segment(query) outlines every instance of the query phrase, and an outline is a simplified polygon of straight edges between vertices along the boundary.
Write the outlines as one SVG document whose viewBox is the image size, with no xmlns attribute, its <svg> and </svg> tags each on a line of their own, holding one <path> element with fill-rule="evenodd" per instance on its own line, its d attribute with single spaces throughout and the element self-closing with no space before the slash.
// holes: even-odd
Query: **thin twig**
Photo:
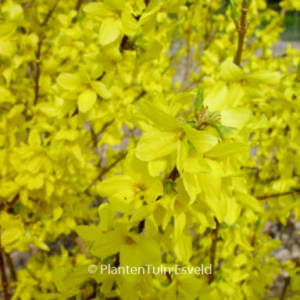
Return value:
<svg viewBox="0 0 300 300">
<path fill-rule="evenodd" d="M 76 23 L 77 19 L 78 13 L 82 5 L 83 1 L 84 0 L 78 0 L 76 4 L 75 9 L 77 11 L 77 15 L 73 17 L 72 22 L 73 24 Z"/>
<path fill-rule="evenodd" d="M 114 263 L 114 267 L 117 268 L 120 266 L 120 255 L 118 252 L 116 255 L 116 259 Z"/>
<path fill-rule="evenodd" d="M 191 48 L 190 37 L 192 30 L 192 24 L 196 8 L 197 3 L 195 3 L 192 12 L 186 35 L 187 35 L 186 42 L 186 50 L 185 67 L 185 71 L 182 85 L 184 86 L 186 82 L 188 82 L 189 81 L 190 73 L 191 54 Z"/>
<path fill-rule="evenodd" d="M 140 222 L 138 226 L 138 233 L 142 233 L 145 227 L 145 219 L 144 219 L 141 221 Z"/>
<path fill-rule="evenodd" d="M 37 60 L 36 65 L 35 85 L 35 92 L 34 105 L 36 105 L 38 100 L 39 90 L 40 86 L 39 88 L 40 70 L 41 62 L 40 60 L 42 47 L 43 41 L 42 35 L 40 33 L 39 38 L 38 49 L 36 59 Z"/>
<path fill-rule="evenodd" d="M 218 233 L 219 227 L 219 223 L 217 219 L 215 217 L 216 227 L 212 232 L 212 244 L 210 253 L 210 257 L 211 273 L 208 277 L 208 282 L 209 284 L 214 281 L 215 277 L 215 261 L 217 245 Z"/>
<path fill-rule="evenodd" d="M 286 295 L 287 289 L 290 283 L 290 278 L 289 276 L 285 278 L 284 279 L 284 284 L 282 292 L 280 298 L 280 300 L 284 300 Z"/>
<path fill-rule="evenodd" d="M 170 272 L 166 272 L 166 276 L 170 284 L 171 282 L 172 284 L 172 278 Z"/>
<path fill-rule="evenodd" d="M 3 256 L 4 251 L 2 247 L 1 236 L 1 228 L 0 230 L 0 267 L 2 278 L 2 285 L 3 289 L 4 297 L 5 300 L 10 300 L 9 287 L 8 281 L 5 268 L 4 254 Z"/>
<path fill-rule="evenodd" d="M 254 247 L 255 246 L 256 238 L 257 230 L 257 226 L 255 226 L 252 238 L 251 239 L 251 246 Z"/>
<path fill-rule="evenodd" d="M 209 37 L 211 33 L 212 19 L 212 0 L 209 0 L 209 4 L 207 4 L 208 7 L 206 17 L 206 22 L 205 20 L 206 26 L 205 36 L 205 40 L 209 40 Z"/>
<path fill-rule="evenodd" d="M 14 264 L 11 258 L 10 254 L 5 252 L 6 261 L 8 265 L 12 279 L 14 280 L 12 281 L 17 281 L 17 276 Z"/>
<path fill-rule="evenodd" d="M 48 22 L 55 10 L 59 2 L 59 0 L 56 0 L 56 1 L 53 7 L 52 8 L 48 13 L 44 21 L 41 25 L 42 27 L 47 25 Z"/>
<path fill-rule="evenodd" d="M 100 128 L 99 134 L 102 134 L 108 126 L 110 126 L 113 122 L 114 124 L 115 119 L 113 119 L 110 121 L 105 123 L 101 129 Z"/>
<path fill-rule="evenodd" d="M 247 169 L 255 171 L 259 169 L 256 167 L 252 167 L 242 166 L 241 169 Z"/>
<path fill-rule="evenodd" d="M 134 104 L 144 96 L 146 95 L 146 91 L 144 89 L 138 96 L 138 97 L 134 99 L 131 103 L 132 104 Z"/>
<path fill-rule="evenodd" d="M 113 163 L 112 163 L 108 166 L 102 170 L 103 171 L 99 174 L 98 178 L 101 178 L 102 177 L 115 166 L 122 160 L 124 159 L 127 154 L 127 152 L 122 153 Z"/>
<path fill-rule="evenodd" d="M 290 195 L 296 193 L 300 193 L 300 189 L 294 189 L 292 190 L 287 192 L 275 194 L 267 195 L 266 195 L 255 197 L 259 200 L 263 200 L 267 199 L 272 198 L 283 196 Z"/>
<path fill-rule="evenodd" d="M 176 166 L 174 168 L 168 177 L 168 179 L 173 180 L 171 181 L 176 181 L 176 180 L 180 175 L 178 170 Z"/>
<path fill-rule="evenodd" d="M 253 195 L 255 191 L 255 186 L 257 181 L 259 177 L 259 169 L 256 169 L 255 172 L 254 180 L 253 185 L 251 189 L 251 195 Z"/>
<path fill-rule="evenodd" d="M 40 85 L 39 87 L 39 82 L 41 70 L 40 71 L 41 63 L 41 56 L 43 41 L 43 35 L 41 29 L 43 27 L 45 27 L 53 14 L 59 2 L 59 0 L 56 0 L 55 4 L 54 5 L 50 11 L 49 11 L 44 20 L 40 26 L 39 40 L 37 53 L 36 60 L 36 66 L 35 85 L 35 92 L 34 105 L 36 105 L 38 100 Z"/>
<path fill-rule="evenodd" d="M 114 123 L 116 119 L 112 119 L 111 121 L 105 123 L 101 129 L 100 128 L 99 134 L 101 134 L 105 131 L 107 127 Z M 133 104 L 137 102 L 139 100 L 145 95 L 146 95 L 146 91 L 144 90 L 137 96 L 138 97 L 134 99 L 131 104 Z"/>
<path fill-rule="evenodd" d="M 83 0 L 78 0 L 75 8 L 76 11 L 79 11 L 81 6 L 83 2 Z"/>
<path fill-rule="evenodd" d="M 246 25 L 247 20 L 246 20 L 248 8 L 246 1 L 243 1 L 242 8 L 242 14 L 240 24 L 238 28 L 237 29 L 239 35 L 238 40 L 238 48 L 236 58 L 236 62 L 235 62 L 239 67 L 241 64 L 242 56 L 244 41 L 247 30 L 247 23 Z"/>
<path fill-rule="evenodd" d="M 121 51 L 125 50 L 129 50 L 130 48 L 128 45 L 129 37 L 126 35 L 124 35 L 123 39 L 122 37 L 121 46 L 120 44 Z"/>
</svg>

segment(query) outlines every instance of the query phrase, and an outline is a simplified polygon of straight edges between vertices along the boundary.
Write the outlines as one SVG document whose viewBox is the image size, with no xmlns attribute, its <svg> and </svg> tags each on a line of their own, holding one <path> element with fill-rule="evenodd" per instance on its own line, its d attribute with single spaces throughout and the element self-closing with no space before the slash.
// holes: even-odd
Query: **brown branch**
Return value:
<svg viewBox="0 0 300 300">
<path fill-rule="evenodd" d="M 190 20 L 186 34 L 186 48 L 185 67 L 185 72 L 183 78 L 182 83 L 183 87 L 189 80 L 190 76 L 190 72 L 191 54 L 191 48 L 190 37 L 192 30 L 193 32 L 192 25 L 192 24 L 196 8 L 197 3 L 195 3 L 191 14 Z"/>
<path fill-rule="evenodd" d="M 56 0 L 55 4 L 54 5 L 50 11 L 48 13 L 44 21 L 41 25 L 42 27 L 47 25 L 47 24 L 49 20 L 53 14 L 59 2 L 59 0 Z"/>
<path fill-rule="evenodd" d="M 35 92 L 34 105 L 36 105 L 38 100 L 38 96 L 40 87 L 39 88 L 40 70 L 41 62 L 40 60 L 42 47 L 43 41 L 42 35 L 40 33 L 39 38 L 38 49 L 36 57 L 37 62 L 36 65 L 35 85 Z"/>
<path fill-rule="evenodd" d="M 121 46 L 120 44 L 121 51 L 123 50 L 127 50 L 131 48 L 128 48 L 128 44 L 129 38 L 127 35 L 124 35 L 123 39 L 122 37 Z"/>
<path fill-rule="evenodd" d="M 212 20 L 212 0 L 210 0 L 208 6 L 206 17 L 205 24 L 206 22 L 206 28 L 204 38 L 205 36 L 205 40 L 208 40 L 210 36 L 211 32 Z"/>
<path fill-rule="evenodd" d="M 284 300 L 285 298 L 285 294 L 286 296 L 287 289 L 290 283 L 290 278 L 289 276 L 285 278 L 284 279 L 284 284 L 282 292 L 280 298 L 280 300 Z"/>
<path fill-rule="evenodd" d="M 172 284 L 172 278 L 170 272 L 166 272 L 166 276 L 170 284 L 171 282 Z"/>
<path fill-rule="evenodd" d="M 78 0 L 75 8 L 76 11 L 79 11 L 83 2 L 83 0 Z"/>
<path fill-rule="evenodd" d="M 253 185 L 251 189 L 251 195 L 253 195 L 255 191 L 255 186 L 257 181 L 259 177 L 259 169 L 256 169 L 255 172 L 254 180 Z"/>
<path fill-rule="evenodd" d="M 113 122 L 114 124 L 115 119 L 112 120 L 104 124 L 102 128 L 100 129 L 99 134 L 102 134 L 108 126 L 110 126 Z"/>
<path fill-rule="evenodd" d="M 80 9 L 82 5 L 83 1 L 84 0 L 78 0 L 76 4 L 75 9 L 77 11 L 77 15 L 73 17 L 72 22 L 73 24 L 76 23 L 77 19 L 77 16 Z"/>
<path fill-rule="evenodd" d="M 17 281 L 17 276 L 14 264 L 9 253 L 5 253 L 6 261 L 8 265 L 12 279 L 14 280 L 12 281 Z"/>
<path fill-rule="evenodd" d="M 294 189 L 288 192 L 281 193 L 269 195 L 266 195 L 255 197 L 259 200 L 264 200 L 269 198 L 273 198 L 287 195 L 290 195 L 294 193 L 300 193 L 300 189 Z"/>
<path fill-rule="evenodd" d="M 242 4 L 242 14 L 240 23 L 237 29 L 239 35 L 238 40 L 238 48 L 236 58 L 236 62 L 235 62 L 239 67 L 241 64 L 242 56 L 244 41 L 247 30 L 247 23 L 246 25 L 247 17 L 248 5 L 247 5 L 245 0 L 244 0 Z"/>
<path fill-rule="evenodd" d="M 211 273 L 208 277 L 208 282 L 209 284 L 214 281 L 215 277 L 215 260 L 217 245 L 218 234 L 219 228 L 219 223 L 217 219 L 215 217 L 216 227 L 212 232 L 212 244 L 210 253 L 210 257 Z"/>
<path fill-rule="evenodd" d="M 112 120 L 104 124 L 102 128 L 100 129 L 99 134 L 102 134 L 108 126 L 109 126 L 114 123 L 116 119 L 112 119 Z M 144 90 L 137 96 L 138 97 L 134 99 L 131 104 L 133 104 L 137 102 L 139 100 L 145 95 L 146 95 L 146 91 Z"/>
<path fill-rule="evenodd" d="M 256 240 L 257 227 L 255 226 L 254 232 L 252 237 L 251 240 L 251 246 L 254 247 Z"/>
<path fill-rule="evenodd" d="M 177 168 L 176 169 L 176 165 L 170 174 L 168 178 L 169 179 L 173 180 L 171 181 L 176 181 L 176 180 L 180 175 Z"/>
<path fill-rule="evenodd" d="M 252 167 L 242 166 L 241 169 L 246 169 L 254 171 L 258 170 L 258 168 L 256 167 Z"/>
<path fill-rule="evenodd" d="M 138 226 L 138 233 L 142 233 L 145 227 L 145 219 L 141 221 Z"/>
<path fill-rule="evenodd" d="M 118 252 L 116 255 L 116 259 L 114 263 L 114 267 L 117 268 L 120 266 L 120 255 Z"/>
<path fill-rule="evenodd" d="M 119 156 L 115 161 L 108 166 L 102 170 L 103 171 L 99 174 L 98 178 L 101 178 L 103 176 L 115 166 L 123 159 L 124 159 L 127 154 L 127 152 L 125 152 Z"/>
<path fill-rule="evenodd" d="M 0 210 L 8 210 L 13 208 L 16 204 L 19 199 L 19 195 L 16 195 L 11 202 L 7 202 L 4 204 L 5 203 L 0 203 Z"/>
<path fill-rule="evenodd" d="M 5 267 L 4 254 L 3 256 L 4 251 L 2 247 L 1 238 L 1 228 L 0 231 L 0 267 L 2 279 L 2 284 L 4 296 L 4 300 L 10 300 L 10 296 L 8 288 L 9 288 L 8 280 L 7 277 Z"/>
<path fill-rule="evenodd" d="M 131 104 L 133 104 L 137 102 L 139 100 L 144 96 L 146 95 L 146 91 L 144 89 L 138 96 L 135 100 L 134 98 L 134 102 L 133 100 Z"/>
<path fill-rule="evenodd" d="M 101 81 L 106 74 L 106 72 L 102 72 L 104 73 L 98 78 L 97 77 L 97 81 Z"/>
<path fill-rule="evenodd" d="M 38 49 L 36 57 L 37 62 L 36 65 L 35 85 L 35 90 L 34 105 L 36 105 L 38 100 L 39 88 L 40 90 L 39 82 L 41 70 L 40 69 L 41 63 L 40 58 L 41 60 L 41 54 L 43 42 L 43 35 L 41 30 L 40 29 L 39 38 Z M 49 11 L 40 27 L 43 27 L 47 25 L 47 24 L 54 12 L 57 7 L 59 0 L 56 0 L 55 4 L 54 5 L 50 11 Z"/>
</svg>

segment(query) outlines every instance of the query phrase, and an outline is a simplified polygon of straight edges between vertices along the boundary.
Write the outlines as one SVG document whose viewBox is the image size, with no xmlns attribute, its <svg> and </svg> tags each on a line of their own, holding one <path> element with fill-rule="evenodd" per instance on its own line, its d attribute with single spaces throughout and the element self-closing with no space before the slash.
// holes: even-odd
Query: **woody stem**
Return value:
<svg viewBox="0 0 300 300">
<path fill-rule="evenodd" d="M 244 0 L 242 6 L 242 13 L 240 23 L 237 29 L 238 31 L 239 36 L 238 39 L 238 48 L 237 52 L 236 59 L 235 63 L 239 66 L 241 65 L 242 56 L 244 41 L 247 30 L 247 23 L 246 25 L 248 7 Z"/>
</svg>

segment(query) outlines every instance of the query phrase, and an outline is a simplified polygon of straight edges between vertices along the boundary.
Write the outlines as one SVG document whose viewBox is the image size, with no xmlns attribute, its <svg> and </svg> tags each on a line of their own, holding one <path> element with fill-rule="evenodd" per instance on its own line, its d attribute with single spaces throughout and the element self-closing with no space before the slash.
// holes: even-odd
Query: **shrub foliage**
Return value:
<svg viewBox="0 0 300 300">
<path fill-rule="evenodd" d="M 0 5 L 0 227 L 0 263 L 2 278 L 2 298 L 27 300 L 40 299 L 122 299 L 127 300 L 149 299 L 229 299 L 265 299 L 277 275 L 285 274 L 284 284 L 279 294 L 280 299 L 299 299 L 299 259 L 280 261 L 272 254 L 280 247 L 280 242 L 264 232 L 266 221 L 278 221 L 285 226 L 290 218 L 298 219 L 300 215 L 299 191 L 300 159 L 300 51 L 288 46 L 282 56 L 273 52 L 273 47 L 282 31 L 285 12 L 300 9 L 299 0 L 280 1 L 281 12 L 269 9 L 264 0 L 149 0 L 62 1 L 58 0 L 5 0 Z M 90 264 L 118 267 L 168 266 L 173 270 L 164 274 L 129 275 L 87 272 Z M 211 267 L 211 274 L 176 274 L 172 268 L 179 264 L 186 267 Z M 30 260 L 16 271 L 10 254 L 17 251 L 30 253 Z"/>
</svg>

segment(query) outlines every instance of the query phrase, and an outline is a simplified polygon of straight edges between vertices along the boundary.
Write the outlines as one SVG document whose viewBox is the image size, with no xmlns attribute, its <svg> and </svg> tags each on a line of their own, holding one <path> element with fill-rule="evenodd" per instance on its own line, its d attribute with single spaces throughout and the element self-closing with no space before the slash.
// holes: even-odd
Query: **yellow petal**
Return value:
<svg viewBox="0 0 300 300">
<path fill-rule="evenodd" d="M 206 159 L 206 161 L 209 165 L 211 169 L 211 173 L 200 173 L 197 175 L 200 187 L 200 188 L 205 194 L 209 200 L 215 200 L 220 198 L 220 194 L 222 185 L 222 178 L 223 172 L 221 167 L 219 163 L 215 161 L 208 159 Z"/>
<path fill-rule="evenodd" d="M 226 196 L 225 198 L 227 203 L 227 212 L 226 216 L 224 220 L 228 225 L 232 225 L 236 222 L 240 215 L 242 209 L 240 205 L 238 205 L 235 198 L 231 196 L 230 197 Z"/>
<path fill-rule="evenodd" d="M 99 228 L 100 227 L 102 231 L 106 232 L 110 230 L 112 227 L 115 215 L 115 212 L 111 209 L 111 205 L 108 203 L 103 203 L 99 206 L 98 211 L 100 222 Z"/>
<path fill-rule="evenodd" d="M 41 145 L 41 140 L 40 135 L 38 129 L 37 130 L 36 128 L 31 130 L 29 135 L 28 142 L 31 147 L 37 147 Z"/>
<path fill-rule="evenodd" d="M 88 225 L 79 225 L 74 228 L 74 229 L 79 236 L 83 238 L 87 241 L 94 241 L 98 239 L 101 234 L 101 231 L 99 227 L 97 227 L 94 225 L 86 226 Z"/>
<path fill-rule="evenodd" d="M 122 30 L 126 35 L 131 36 L 135 34 L 137 32 L 138 28 L 138 24 L 135 18 L 128 12 L 124 13 L 122 13 L 121 20 L 122 20 L 121 25 Z"/>
<path fill-rule="evenodd" d="M 207 106 L 210 112 L 221 111 L 227 104 L 226 97 L 228 94 L 228 89 L 226 83 L 222 82 L 218 82 L 213 88 L 209 90 L 209 94 L 208 92 L 206 96 L 205 94 L 204 106 Z"/>
<path fill-rule="evenodd" d="M 97 193 L 103 197 L 108 197 L 119 192 L 124 190 L 131 189 L 133 184 L 134 184 L 132 180 L 129 176 L 121 175 L 117 176 L 116 176 L 109 178 L 108 178 L 101 182 L 98 182 L 96 187 Z"/>
<path fill-rule="evenodd" d="M 143 102 L 139 104 L 139 105 L 142 111 L 154 124 L 154 126 L 161 130 L 168 131 L 173 131 L 177 128 L 180 128 L 180 123 L 174 118 L 173 118 L 166 113 L 147 102 Z"/>
<path fill-rule="evenodd" d="M 204 153 L 210 150 L 218 143 L 218 139 L 212 134 L 206 131 L 199 131 L 190 127 L 191 126 L 185 125 L 183 127 L 189 139 L 192 143 L 196 150 L 200 152 L 200 153 Z"/>
<path fill-rule="evenodd" d="M 196 197 L 201 191 L 201 189 L 199 183 L 198 177 L 194 174 L 186 172 L 184 172 L 183 175 L 183 182 L 184 186 L 190 197 L 190 201 L 188 202 L 192 203 L 195 201 Z"/>
<path fill-rule="evenodd" d="M 58 85 L 62 88 L 66 90 L 71 91 L 77 90 L 81 87 L 82 83 L 82 82 L 79 76 L 74 74 L 67 73 L 63 73 L 58 76 L 57 81 Z"/>
<path fill-rule="evenodd" d="M 51 118 L 55 116 L 56 116 L 56 109 L 54 105 L 52 103 L 48 102 L 42 102 L 37 105 L 37 109 L 42 113 L 48 117 Z"/>
<path fill-rule="evenodd" d="M 254 72 L 251 74 L 247 76 L 247 80 L 253 84 L 273 84 L 275 85 L 279 83 L 281 76 L 279 72 L 273 72 L 261 70 L 261 71 Z"/>
<path fill-rule="evenodd" d="M 181 175 L 184 168 L 186 161 L 188 157 L 189 150 L 189 146 L 187 140 L 185 139 L 183 140 L 179 140 L 177 141 L 178 147 L 177 156 L 177 160 L 176 165 L 178 170 Z"/>
<path fill-rule="evenodd" d="M 224 144 L 219 144 L 216 146 L 211 150 L 205 154 L 206 157 L 217 158 L 222 158 L 239 155 L 249 154 L 250 150 L 249 145 L 242 143 L 222 143 Z"/>
<path fill-rule="evenodd" d="M 126 1 L 122 0 L 104 0 L 104 2 L 105 6 L 113 10 L 120 11 L 124 10 L 126 6 Z"/>
<path fill-rule="evenodd" d="M 1 235 L 1 241 L 3 246 L 7 246 L 9 244 L 14 242 L 20 238 L 22 234 L 22 232 L 21 228 L 17 226 L 15 226 L 5 229 L 4 230 Z"/>
<path fill-rule="evenodd" d="M 145 133 L 141 139 L 137 146 L 136 152 L 136 156 L 140 159 L 146 161 L 150 161 L 158 159 L 163 157 L 169 155 L 175 151 L 177 147 L 176 138 L 176 133 L 166 132 L 161 132 L 157 130 L 152 130 Z"/>
<path fill-rule="evenodd" d="M 104 99 L 107 99 L 111 97 L 112 95 L 111 93 L 103 83 L 95 81 L 91 83 L 93 89 L 98 95 Z"/>
<path fill-rule="evenodd" d="M 186 217 L 184 213 L 182 213 L 177 217 L 175 218 L 174 225 L 174 250 L 176 255 L 179 260 L 180 261 L 184 263 L 188 263 L 192 255 L 192 237 L 190 233 L 191 232 L 185 230 L 186 221 Z"/>
<path fill-rule="evenodd" d="M 245 93 L 244 89 L 242 85 L 238 83 L 234 83 L 230 86 L 229 91 L 227 94 L 226 101 L 225 99 L 226 107 L 224 104 L 223 110 L 229 108 L 233 108 L 239 106 L 240 106 L 241 101 Z"/>
<path fill-rule="evenodd" d="M 104 20 L 101 26 L 99 36 L 99 43 L 104 46 L 109 44 L 117 40 L 118 37 L 120 36 L 119 21 L 118 19 L 113 19 L 109 18 Z"/>
<path fill-rule="evenodd" d="M 261 213 L 263 212 L 263 209 L 261 203 L 254 197 L 248 194 L 239 192 L 236 192 L 236 197 L 239 202 L 243 205 L 251 209 L 256 212 Z"/>
<path fill-rule="evenodd" d="M 111 232 L 104 234 L 100 234 L 99 233 L 98 238 L 91 248 L 91 253 L 94 255 L 103 259 L 107 258 L 107 257 L 117 253 L 121 250 L 122 245 L 124 242 L 124 238 L 120 232 L 116 231 L 111 231 Z"/>
<path fill-rule="evenodd" d="M 159 176 L 160 173 L 165 171 L 167 167 L 168 164 L 167 159 L 159 159 L 152 161 L 148 162 L 148 168 L 149 174 L 153 177 Z"/>
<path fill-rule="evenodd" d="M 92 90 L 86 90 L 80 94 L 78 98 L 78 105 L 79 111 L 85 113 L 89 111 L 94 105 L 96 102 L 97 98 L 97 94 Z"/>
<path fill-rule="evenodd" d="M 221 75 L 222 79 L 226 81 L 233 82 L 239 81 L 245 78 L 247 75 L 240 67 L 233 63 L 228 61 L 225 62 L 221 64 Z"/>
<path fill-rule="evenodd" d="M 160 249 L 157 244 L 154 240 L 151 240 L 143 236 L 141 236 L 139 243 L 139 248 L 140 252 L 142 255 L 144 264 L 151 264 L 154 266 L 160 265 L 161 261 Z"/>
<path fill-rule="evenodd" d="M 243 108 L 234 108 L 222 111 L 221 116 L 221 123 L 226 126 L 236 128 L 241 128 L 245 126 L 248 123 L 252 116 L 251 110 L 245 107 L 241 107 Z"/>
<path fill-rule="evenodd" d="M 198 153 L 195 149 L 192 149 L 189 154 L 188 158 L 186 162 L 185 171 L 191 173 L 195 174 L 200 173 L 207 173 L 211 171 L 211 169 L 209 165 L 206 162 L 202 155 Z"/>
<path fill-rule="evenodd" d="M 2 40 L 5 39 L 9 38 L 15 31 L 17 27 L 15 23 L 5 23 L 0 25 L 0 37 Z"/>
<path fill-rule="evenodd" d="M 15 102 L 15 98 L 13 94 L 7 89 L 3 87 L 0 87 L 0 103 L 8 102 L 9 103 L 13 103 Z"/>
<path fill-rule="evenodd" d="M 134 243 L 130 244 L 123 244 L 120 253 L 120 266 L 123 267 L 129 266 L 130 267 L 139 267 L 143 266 L 143 259 L 142 254 L 140 251 L 137 243 Z M 127 277 L 129 276 L 128 274 Z"/>
<path fill-rule="evenodd" d="M 0 40 L 0 55 L 7 56 L 12 56 L 14 53 L 15 48 L 13 44 L 9 41 Z"/>
<path fill-rule="evenodd" d="M 149 205 L 143 206 L 137 210 L 135 212 L 132 217 L 131 216 L 130 222 L 134 223 L 139 222 L 147 217 L 151 214 L 152 214 L 154 210 L 155 210 L 157 206 L 157 202 Z"/>
<path fill-rule="evenodd" d="M 114 16 L 114 12 L 106 7 L 103 3 L 88 3 L 84 8 L 84 12 L 89 16 L 97 18 L 105 18 L 112 17 Z"/>
</svg>

